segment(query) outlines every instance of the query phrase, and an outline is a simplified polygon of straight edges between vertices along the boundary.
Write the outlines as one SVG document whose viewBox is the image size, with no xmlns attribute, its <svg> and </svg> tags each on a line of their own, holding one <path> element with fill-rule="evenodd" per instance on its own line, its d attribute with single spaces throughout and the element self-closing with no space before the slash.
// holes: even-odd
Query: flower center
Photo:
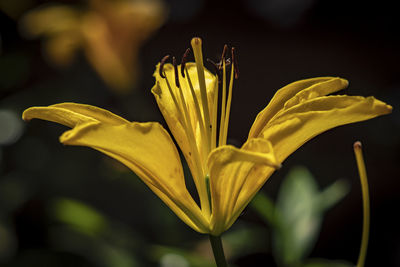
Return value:
<svg viewBox="0 0 400 267">
<path fill-rule="evenodd" d="M 174 67 L 175 85 L 179 90 L 172 90 L 170 82 L 164 72 L 163 67 L 165 63 L 169 58 L 169 55 L 164 57 L 160 64 L 160 76 L 166 79 L 167 85 L 178 111 L 182 116 L 183 126 L 189 139 L 191 139 L 191 132 L 195 133 L 191 127 L 193 118 L 189 114 L 187 101 L 193 101 L 196 116 L 195 120 L 199 123 L 199 128 L 202 144 L 198 144 L 200 148 L 208 152 L 203 154 L 208 155 L 211 150 L 222 145 L 226 145 L 232 97 L 233 80 L 238 78 L 239 74 L 235 54 L 235 47 L 231 49 L 232 60 L 226 57 L 228 49 L 228 45 L 225 45 L 222 53 L 220 62 L 216 63 L 209 59 L 206 60 L 211 63 L 215 69 L 219 88 L 212 93 L 207 86 L 202 51 L 202 42 L 200 38 L 196 37 L 191 40 L 197 75 L 196 79 L 197 85 L 193 83 L 186 64 L 190 49 L 188 48 L 183 55 L 179 72 L 179 67 L 174 56 L 172 62 Z M 185 98 L 188 94 L 182 91 L 181 79 L 187 82 L 190 92 L 191 100 Z M 219 89 L 222 91 L 220 112 L 218 115 L 218 100 Z M 229 84 L 227 82 L 227 67 L 231 65 Z M 194 85 L 199 87 L 199 94 L 196 94 Z M 196 145 L 199 140 L 193 140 Z M 218 117 L 220 120 L 218 126 Z"/>
<path fill-rule="evenodd" d="M 227 45 L 225 45 L 222 53 L 220 62 L 216 63 L 208 59 L 207 61 L 213 64 L 215 68 L 217 76 L 219 80 L 218 84 L 221 84 L 220 80 L 222 75 L 222 87 L 221 108 L 218 141 L 218 146 L 226 145 L 229 120 L 232 97 L 233 79 L 237 79 L 239 74 L 237 66 L 237 61 L 235 55 L 235 48 L 232 47 L 231 52 L 232 57 L 231 72 L 227 96 L 227 80 L 226 70 L 227 64 L 230 65 L 230 59 L 225 59 L 228 49 Z M 198 75 L 202 101 L 203 105 L 203 110 L 206 111 L 209 109 L 207 100 L 205 102 L 207 90 L 205 86 L 204 69 L 201 44 L 202 45 L 200 38 L 193 38 L 191 42 L 192 48 L 193 48 Z M 213 111 L 211 119 L 207 116 L 204 117 L 205 125 L 210 125 L 208 134 L 211 134 L 210 149 L 214 149 L 217 145 L 217 135 L 218 103 L 218 90 L 217 90 L 214 97 L 212 111 Z M 205 112 L 206 115 L 209 113 Z"/>
<path fill-rule="evenodd" d="M 207 160 L 208 156 L 212 150 L 219 146 L 226 145 L 232 96 L 233 82 L 234 78 L 238 79 L 238 71 L 234 48 L 231 49 L 232 60 L 225 58 L 229 48 L 225 45 L 220 62 L 216 63 L 208 59 L 208 61 L 215 67 L 216 75 L 212 75 L 204 66 L 202 50 L 202 42 L 200 38 L 192 38 L 191 43 L 193 51 L 195 63 L 187 63 L 187 59 L 190 52 L 189 47 L 184 54 L 179 69 L 175 57 L 172 58 L 173 68 L 173 77 L 164 73 L 165 64 L 170 56 L 166 56 L 161 60 L 159 68 L 159 75 L 166 80 L 166 84 L 177 112 L 178 119 L 186 135 L 190 149 L 189 156 L 195 163 L 195 175 L 204 179 L 198 186 L 198 190 L 200 198 L 202 210 L 209 215 L 211 210 L 207 192 L 208 187 L 206 179 L 208 175 Z M 231 66 L 229 81 L 229 85 L 227 82 L 227 66 Z M 221 108 L 218 107 L 219 101 L 219 90 L 222 90 L 221 103 Z M 172 71 L 170 64 L 168 69 Z M 218 117 L 220 120 L 218 124 Z"/>
</svg>

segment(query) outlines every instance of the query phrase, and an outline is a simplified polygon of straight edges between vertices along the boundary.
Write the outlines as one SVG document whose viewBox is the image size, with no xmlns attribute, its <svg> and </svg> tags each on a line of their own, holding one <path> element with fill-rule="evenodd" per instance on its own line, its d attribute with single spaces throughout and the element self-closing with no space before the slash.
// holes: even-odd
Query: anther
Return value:
<svg viewBox="0 0 400 267">
<path fill-rule="evenodd" d="M 182 77 L 186 78 L 185 77 L 185 72 L 184 74 L 185 67 L 186 61 L 187 63 L 187 58 L 190 52 L 190 48 L 187 48 L 181 60 L 181 73 Z"/>
<path fill-rule="evenodd" d="M 178 69 L 176 61 L 176 59 L 174 56 L 172 60 L 173 60 L 174 71 L 175 77 L 175 83 L 178 88 L 180 88 L 179 80 Z"/>
<path fill-rule="evenodd" d="M 163 68 L 167 60 L 169 59 L 170 55 L 167 55 L 163 57 L 160 63 L 159 71 L 159 75 L 163 78 L 165 79 L 166 77 L 164 74 Z"/>
<path fill-rule="evenodd" d="M 239 71 L 237 59 L 235 55 L 235 49 L 236 48 L 232 47 L 231 52 L 232 56 L 232 60 L 234 67 L 235 75 L 235 79 L 238 79 L 239 77 Z"/>
<path fill-rule="evenodd" d="M 215 69 L 217 74 L 220 74 L 220 72 L 222 68 L 223 64 L 222 61 L 217 63 L 212 60 L 208 58 L 207 57 L 207 62 L 211 63 Z M 229 58 L 225 60 L 225 65 L 228 66 L 231 64 L 231 60 Z"/>
<path fill-rule="evenodd" d="M 219 68 L 221 69 L 222 67 L 222 63 L 224 59 L 225 61 L 225 56 L 227 52 L 228 48 L 228 47 L 225 43 L 221 57 Z"/>
</svg>

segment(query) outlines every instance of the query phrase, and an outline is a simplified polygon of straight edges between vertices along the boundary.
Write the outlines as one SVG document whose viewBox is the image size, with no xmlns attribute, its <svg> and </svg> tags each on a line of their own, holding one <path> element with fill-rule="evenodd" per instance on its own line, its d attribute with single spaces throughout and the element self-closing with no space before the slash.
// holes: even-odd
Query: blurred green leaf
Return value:
<svg viewBox="0 0 400 267">
<path fill-rule="evenodd" d="M 105 267 L 130 267 L 141 266 L 130 252 L 126 249 L 115 245 L 108 242 L 102 238 L 84 234 L 74 228 L 70 228 L 63 226 L 58 226 L 50 229 L 50 235 L 51 241 L 58 251 L 68 252 L 74 255 L 80 255 L 96 266 Z"/>
<path fill-rule="evenodd" d="M 118 224 L 112 221 L 93 208 L 79 201 L 62 198 L 54 200 L 51 210 L 55 219 L 63 223 L 52 228 L 50 235 L 52 241 L 56 247 L 60 250 L 66 251 L 83 256 L 98 266 L 111 267 L 117 266 L 120 267 L 128 267 L 143 266 L 139 262 L 134 252 L 140 250 L 136 243 L 140 241 L 140 246 L 145 250 L 147 244 L 142 242 L 127 228 L 123 224 Z"/>
<path fill-rule="evenodd" d="M 272 201 L 267 195 L 262 193 L 263 192 L 259 192 L 253 199 L 250 203 L 250 206 L 261 216 L 264 221 L 272 226 L 276 227 L 277 221 L 276 223 L 275 213 L 275 209 L 274 205 Z"/>
<path fill-rule="evenodd" d="M 163 246 L 152 246 L 151 251 L 150 249 L 151 256 L 154 260 L 160 262 L 162 266 L 168 266 L 173 267 L 171 266 L 177 267 L 177 264 L 180 264 L 180 266 L 185 266 L 183 259 L 187 262 L 186 266 L 197 267 L 215 267 L 214 259 L 212 258 L 208 259 L 198 254 L 193 251 L 178 248 Z M 164 259 L 167 257 L 167 260 Z M 171 264 L 175 263 L 175 265 Z M 210 250 L 211 252 L 211 247 Z"/>
<path fill-rule="evenodd" d="M 314 201 L 318 191 L 317 186 L 310 172 L 306 168 L 298 167 L 291 170 L 283 182 L 280 190 L 276 206 L 276 214 L 280 223 L 279 228 L 274 230 L 274 242 L 276 257 L 285 265 L 297 265 L 309 251 L 314 243 L 318 234 L 322 219 L 322 215 L 316 207 Z"/>
<path fill-rule="evenodd" d="M 274 229 L 274 250 L 275 256 L 278 262 L 286 266 L 298 266 L 307 256 L 312 249 L 318 237 L 322 222 L 324 212 L 330 207 L 336 203 L 345 196 L 348 191 L 348 185 L 343 181 L 338 181 L 328 187 L 325 191 L 320 192 L 317 184 L 311 173 L 305 167 L 295 167 L 289 173 L 283 182 L 277 199 L 275 215 L 275 220 L 278 222 Z"/>
<path fill-rule="evenodd" d="M 102 257 L 104 260 L 104 265 L 108 267 L 131 267 L 140 266 L 135 259 L 132 254 L 122 248 L 111 245 L 108 245 L 104 243 L 99 250 L 100 251 L 102 252 Z"/>
<path fill-rule="evenodd" d="M 316 203 L 318 204 L 321 211 L 324 211 L 330 208 L 340 201 L 342 199 L 348 194 L 350 189 L 349 185 L 346 181 L 342 180 L 338 180 L 323 190 L 317 197 Z"/>
<path fill-rule="evenodd" d="M 105 230 L 107 226 L 107 222 L 105 218 L 99 213 L 94 209 L 80 202 L 74 200 L 62 198 L 56 200 L 51 208 L 56 219 L 73 227 L 76 229 L 89 235 L 97 235 L 101 233 Z"/>
<path fill-rule="evenodd" d="M 268 234 L 265 228 L 247 223 L 243 225 L 237 224 L 231 229 L 222 235 L 223 244 L 227 260 L 239 258 L 250 254 L 260 252 L 264 252 L 268 247 L 268 238 L 259 238 L 262 237 L 266 237 Z"/>
</svg>

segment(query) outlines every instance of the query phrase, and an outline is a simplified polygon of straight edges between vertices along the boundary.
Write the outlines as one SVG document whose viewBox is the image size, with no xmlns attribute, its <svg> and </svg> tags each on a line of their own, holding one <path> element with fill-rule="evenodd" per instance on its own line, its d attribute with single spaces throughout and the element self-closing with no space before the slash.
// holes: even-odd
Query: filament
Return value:
<svg viewBox="0 0 400 267">
<path fill-rule="evenodd" d="M 226 68 L 225 59 L 223 59 L 222 62 L 222 75 L 223 79 L 222 84 L 222 89 L 221 108 L 220 128 L 219 137 L 219 143 L 218 141 L 219 146 L 223 145 L 224 127 L 225 114 L 226 104 Z"/>
<path fill-rule="evenodd" d="M 228 127 L 230 114 L 231 102 L 232 98 L 233 80 L 235 73 L 235 64 L 232 64 L 231 67 L 231 71 L 228 96 L 226 107 L 223 131 L 223 139 L 222 141 L 225 146 L 227 139 L 227 137 Z"/>
</svg>

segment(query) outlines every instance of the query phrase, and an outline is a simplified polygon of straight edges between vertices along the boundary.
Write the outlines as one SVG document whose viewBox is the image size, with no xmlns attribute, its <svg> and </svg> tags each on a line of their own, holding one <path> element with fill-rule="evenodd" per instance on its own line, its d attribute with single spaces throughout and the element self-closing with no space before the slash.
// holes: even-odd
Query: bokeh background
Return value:
<svg viewBox="0 0 400 267">
<path fill-rule="evenodd" d="M 370 186 L 371 204 L 371 234 L 366 266 L 400 266 L 399 177 L 400 77 L 399 73 L 400 51 L 399 18 L 394 1 L 271 0 L 225 1 L 198 0 L 151 2 L 155 7 L 117 6 L 118 0 L 96 0 L 88 1 L 0 0 L 0 266 L 212 266 L 213 261 L 207 238 L 193 231 L 177 218 L 136 176 L 120 164 L 93 150 L 77 147 L 65 147 L 57 141 L 65 127 L 42 121 L 23 122 L 20 115 L 26 107 L 72 101 L 103 107 L 132 121 L 158 121 L 165 124 L 150 91 L 154 83 L 152 75 L 155 66 L 164 55 L 171 54 L 180 58 L 194 36 L 203 37 L 203 53 L 214 61 L 218 59 L 224 44 L 237 47 L 241 78 L 235 82 L 228 143 L 242 145 L 257 113 L 266 105 L 277 89 L 295 80 L 318 76 L 340 76 L 348 79 L 351 83 L 344 93 L 352 95 L 372 95 L 392 105 L 394 109 L 391 115 L 331 130 L 310 141 L 285 161 L 282 169 L 274 174 L 262 189 L 262 193 L 275 201 L 285 176 L 297 165 L 306 166 L 322 189 L 340 178 L 349 184 L 348 194 L 325 214 L 320 234 L 309 257 L 356 262 L 361 235 L 362 215 L 361 192 L 352 147 L 354 140 L 363 141 Z M 237 266 L 275 266 L 271 245 L 271 228 L 256 210 L 248 207 L 234 226 L 224 236 L 230 261 Z M 54 7 L 63 8 L 43 19 L 35 18 L 39 11 Z"/>
</svg>

